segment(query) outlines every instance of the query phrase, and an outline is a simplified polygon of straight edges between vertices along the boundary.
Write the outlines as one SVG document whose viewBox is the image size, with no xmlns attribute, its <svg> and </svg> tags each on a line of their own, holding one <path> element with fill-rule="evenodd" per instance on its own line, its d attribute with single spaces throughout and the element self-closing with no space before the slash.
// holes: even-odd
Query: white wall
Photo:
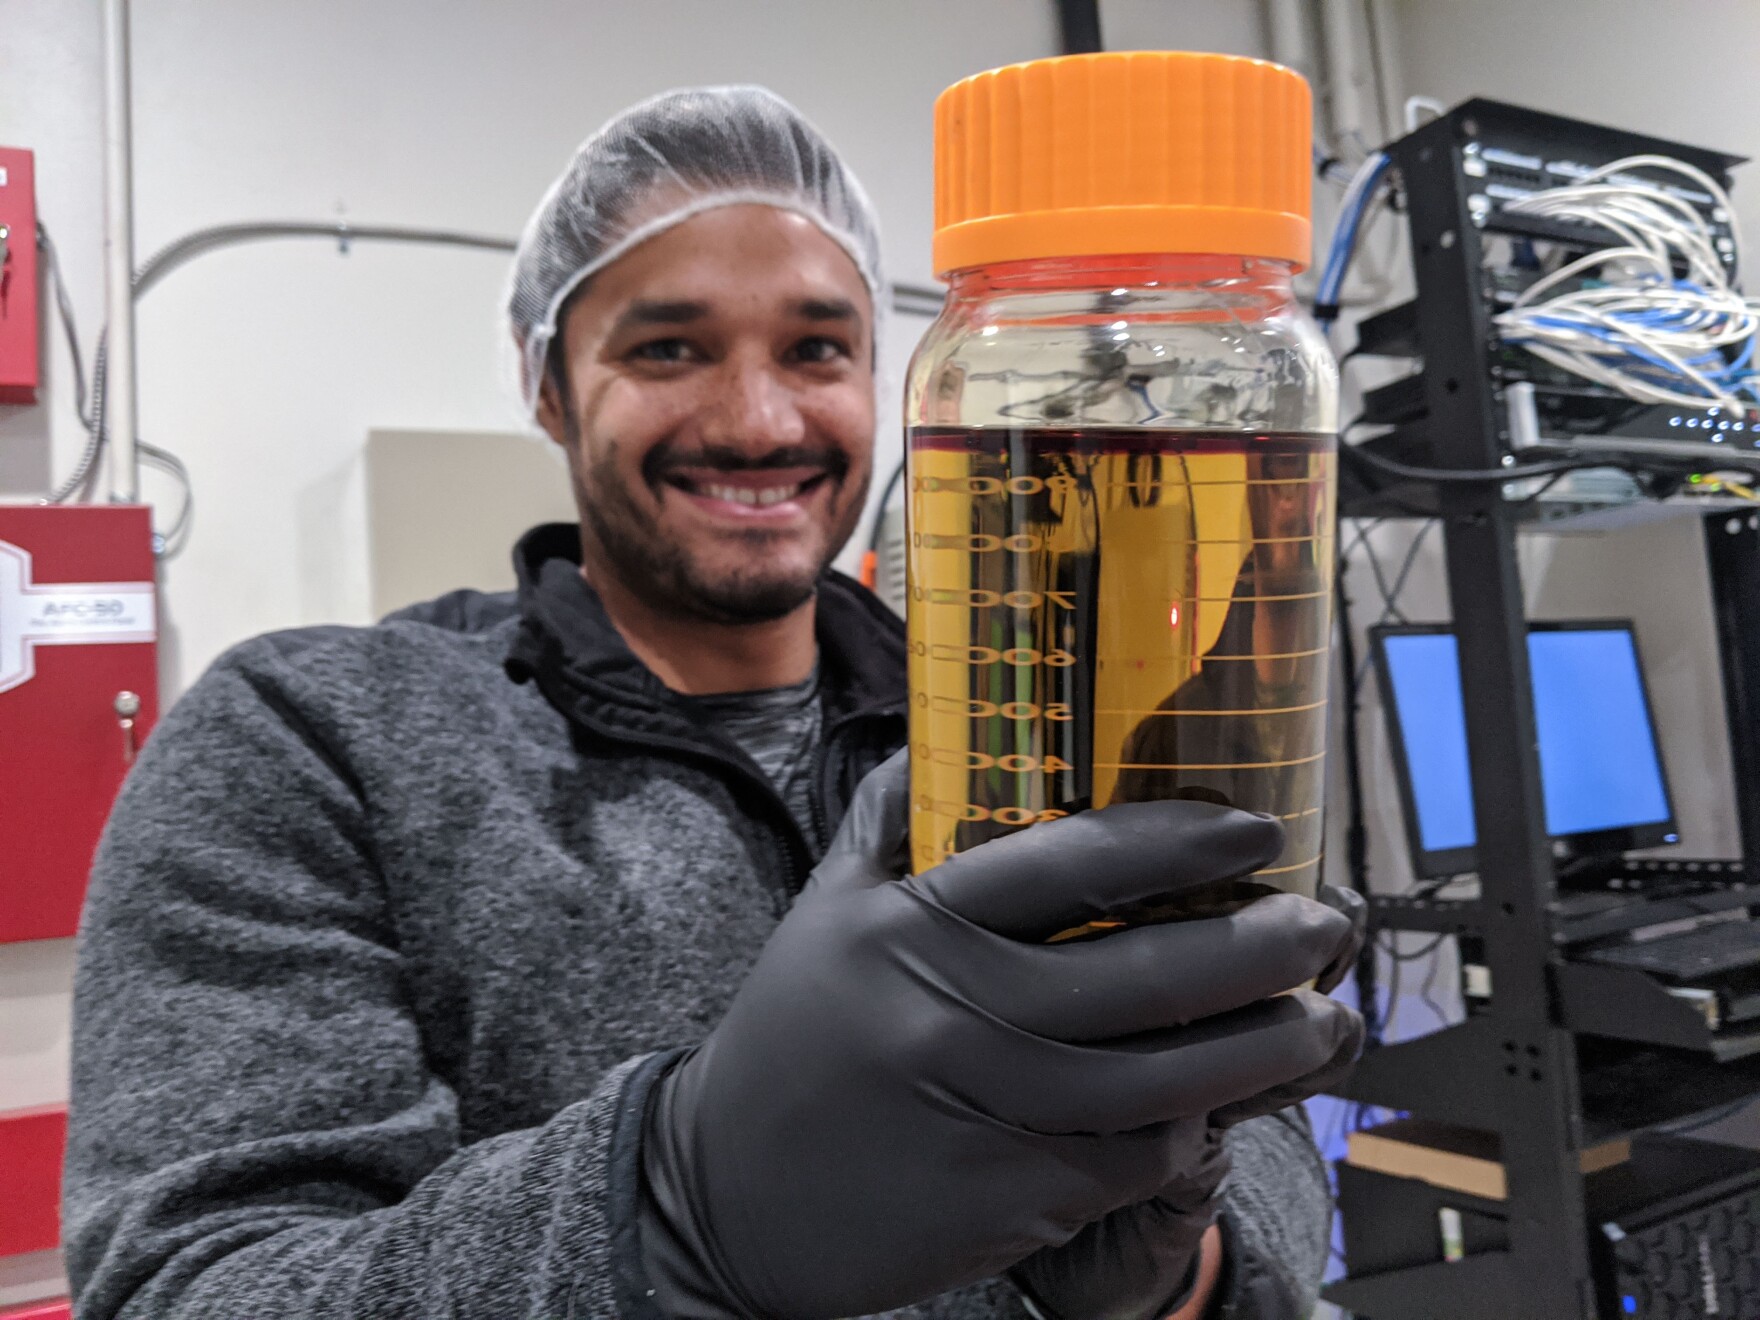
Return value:
<svg viewBox="0 0 1760 1320">
<path fill-rule="evenodd" d="M 189 1 L 135 7 L 137 257 L 200 225 L 253 218 L 350 218 L 514 234 L 577 141 L 624 104 L 670 85 L 761 80 L 797 102 L 843 147 L 879 202 L 895 273 L 922 281 L 927 272 L 929 102 L 944 83 L 983 65 L 1047 53 L 1054 38 L 1047 5 L 1024 5 L 1005 25 L 977 6 L 786 3 L 734 7 L 687 0 L 639 6 L 542 3 L 434 6 L 415 0 L 300 5 Z M 359 454 L 370 426 L 496 430 L 520 424 L 502 386 L 497 308 L 506 262 L 503 256 L 360 244 L 344 259 L 331 244 L 270 244 L 211 255 L 175 275 L 141 304 L 140 323 L 141 434 L 184 455 L 198 484 L 197 521 L 188 551 L 165 571 L 165 601 L 173 644 L 165 679 L 179 690 L 224 646 L 267 628 L 368 617 Z M 95 6 L 8 0 L 5 135 L 40 152 L 43 214 L 58 236 L 87 337 L 100 322 Z M 54 394 L 42 409 L 5 418 L 0 491 L 29 496 L 69 468 L 81 436 Z"/>
<path fill-rule="evenodd" d="M 1760 156 L 1760 118 L 1754 111 L 1752 73 L 1760 67 L 1760 6 L 1717 0 L 1676 0 L 1664 7 L 1638 0 L 1596 0 L 1591 4 L 1480 0 L 1468 5 L 1439 0 L 1397 0 L 1393 6 L 1407 89 L 1451 103 L 1475 94 L 1731 152 Z M 1751 168 L 1737 172 L 1736 203 L 1748 192 L 1756 199 L 1745 208 L 1744 233 L 1750 243 L 1760 239 L 1760 173 Z"/>
<path fill-rule="evenodd" d="M 670 86 L 717 81 L 762 81 L 797 103 L 842 148 L 877 201 L 893 276 L 927 283 L 930 218 L 930 104 L 942 86 L 986 66 L 1053 53 L 1057 37 L 1050 0 L 777 0 L 741 5 L 679 0 L 633 5 L 532 0 L 471 4 L 160 0 L 134 8 L 137 260 L 197 226 L 265 217 L 414 223 L 513 235 L 579 140 L 624 104 Z M 360 453 L 368 428 L 498 430 L 520 424 L 503 388 L 496 312 L 506 261 L 498 255 L 358 244 L 345 259 L 331 243 L 270 243 L 210 255 L 172 276 L 140 305 L 140 434 L 183 455 L 197 481 L 197 521 L 187 551 L 164 572 L 168 691 L 181 690 L 222 648 L 268 628 L 369 618 Z M 0 138 L 38 150 L 42 214 L 58 240 L 88 349 L 101 321 L 98 6 L 3 0 L 5 41 L 0 46 Z M 1109 44 L 1258 51 L 1260 19 L 1251 0 L 1111 0 L 1103 10 Z M 68 408 L 64 352 L 50 347 L 54 381 L 39 409 L 0 409 L 0 498 L 34 497 L 69 470 L 83 437 Z M 921 325 L 898 317 L 888 345 L 895 380 Z M 169 482 L 149 474 L 148 497 L 171 498 Z"/>
</svg>

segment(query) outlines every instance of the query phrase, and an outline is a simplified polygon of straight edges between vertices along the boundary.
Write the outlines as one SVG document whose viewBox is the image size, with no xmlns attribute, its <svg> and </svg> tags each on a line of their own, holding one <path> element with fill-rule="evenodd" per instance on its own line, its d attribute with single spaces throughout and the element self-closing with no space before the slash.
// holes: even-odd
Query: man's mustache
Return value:
<svg viewBox="0 0 1760 1320">
<path fill-rule="evenodd" d="M 822 446 L 784 446 L 757 457 L 730 446 L 705 446 L 685 451 L 663 444 L 649 451 L 642 464 L 644 479 L 652 486 L 671 473 L 684 470 L 733 472 L 787 469 L 811 469 L 839 481 L 848 473 L 850 458 L 842 449 Z"/>
</svg>

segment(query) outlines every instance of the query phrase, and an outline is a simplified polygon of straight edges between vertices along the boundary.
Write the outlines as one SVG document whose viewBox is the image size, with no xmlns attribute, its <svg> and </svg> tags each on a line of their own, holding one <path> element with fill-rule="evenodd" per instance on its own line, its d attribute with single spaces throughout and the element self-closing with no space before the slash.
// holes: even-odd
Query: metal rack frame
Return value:
<svg viewBox="0 0 1760 1320">
<path fill-rule="evenodd" d="M 1384 928 L 1469 933 L 1480 939 L 1494 994 L 1486 1007 L 1459 1025 L 1369 1053 L 1344 1093 L 1349 1098 L 1498 1132 L 1508 1177 L 1508 1249 L 1343 1280 L 1326 1289 L 1328 1299 L 1375 1320 L 1597 1317 L 1580 1151 L 1613 1129 L 1636 1130 L 1671 1118 L 1664 1102 L 1586 1117 L 1578 1034 L 1605 1034 L 1610 1016 L 1601 996 L 1628 988 L 1588 983 L 1562 959 L 1555 938 L 1556 878 L 1545 824 L 1516 540 L 1521 514 L 1496 483 L 1440 484 L 1436 495 L 1445 538 L 1447 577 L 1457 631 L 1476 819 L 1495 826 L 1478 830 L 1479 898 L 1473 901 L 1397 900 L 1377 902 L 1375 921 Z M 1481 232 L 1469 201 L 1476 185 L 1460 169 L 1461 147 L 1480 134 L 1476 115 L 1524 112 L 1470 101 L 1386 148 L 1403 182 L 1415 269 L 1417 337 L 1423 348 L 1426 462 L 1445 469 L 1496 469 L 1509 451 L 1508 427 L 1491 357 L 1494 333 L 1482 284 Z M 1760 857 L 1760 534 L 1754 517 L 1722 514 L 1707 519 L 1708 553 L 1717 605 L 1745 857 Z M 1682 1053 L 1706 1072 L 1688 1091 L 1706 1103 L 1760 1091 L 1760 1059 L 1724 1062 Z M 1688 1066 L 1665 1049 L 1659 1067 Z M 1364 512 L 1387 513 L 1370 498 L 1359 501 Z"/>
</svg>

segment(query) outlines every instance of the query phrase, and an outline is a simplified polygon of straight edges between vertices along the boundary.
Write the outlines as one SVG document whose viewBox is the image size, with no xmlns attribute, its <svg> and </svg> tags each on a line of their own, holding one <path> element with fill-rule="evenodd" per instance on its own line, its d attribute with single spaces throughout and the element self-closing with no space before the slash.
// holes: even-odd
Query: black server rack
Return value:
<svg viewBox="0 0 1760 1320">
<path fill-rule="evenodd" d="M 1416 299 L 1363 324 L 1362 351 L 1421 355 L 1422 371 L 1382 396 L 1382 418 L 1396 427 L 1368 444 L 1390 464 L 1346 463 L 1339 511 L 1346 516 L 1436 516 L 1441 518 L 1467 722 L 1481 895 L 1472 901 L 1391 897 L 1371 901 L 1375 927 L 1452 934 L 1477 942 L 1493 988 L 1488 1004 L 1457 1025 L 1366 1053 L 1344 1097 L 1497 1134 L 1508 1188 L 1497 1247 L 1391 1267 L 1358 1268 L 1326 1290 L 1328 1299 L 1369 1320 L 1553 1320 L 1623 1313 L 1596 1274 L 1592 1213 L 1578 1152 L 1760 1091 L 1760 1033 L 1716 1035 L 1690 1007 L 1638 974 L 1565 960 L 1558 945 L 1559 884 L 1545 824 L 1516 537 L 1532 510 L 1495 479 L 1402 480 L 1401 465 L 1482 474 L 1608 434 L 1655 439 L 1661 465 L 1681 425 L 1616 399 L 1546 397 L 1535 409 L 1533 383 L 1498 340 L 1492 319 L 1504 284 L 1493 245 L 1514 235 L 1526 241 L 1586 242 L 1584 232 L 1504 210 L 1503 201 L 1547 184 L 1550 173 L 1652 152 L 1686 160 L 1725 182 L 1737 158 L 1482 100 L 1467 102 L 1388 147 L 1405 209 L 1416 276 Z M 1705 518 L 1705 538 L 1718 618 L 1745 858 L 1760 858 L 1760 519 L 1721 511 Z M 1741 904 L 1750 876 L 1741 858 L 1689 864 Z"/>
</svg>

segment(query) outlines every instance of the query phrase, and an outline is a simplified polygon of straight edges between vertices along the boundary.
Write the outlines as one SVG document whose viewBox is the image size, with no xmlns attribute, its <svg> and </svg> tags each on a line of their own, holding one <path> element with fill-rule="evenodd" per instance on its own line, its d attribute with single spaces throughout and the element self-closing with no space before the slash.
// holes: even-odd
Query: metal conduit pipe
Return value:
<svg viewBox="0 0 1760 1320">
<path fill-rule="evenodd" d="M 336 242 L 345 254 L 353 241 L 403 242 L 512 253 L 518 244 L 514 238 L 459 231 L 395 225 L 364 225 L 333 221 L 270 220 L 210 226 L 184 235 L 156 251 L 132 276 L 132 298 L 123 300 L 129 310 L 128 335 L 132 347 L 133 303 L 177 269 L 204 254 L 251 242 L 298 238 L 314 238 Z M 120 413 L 112 410 L 113 391 L 123 377 L 117 366 L 109 328 L 99 336 L 93 370 L 92 401 L 88 442 L 72 474 L 46 498 L 45 503 L 65 503 L 87 486 L 100 453 L 117 436 Z M 889 306 L 899 314 L 933 318 L 938 315 L 945 296 L 941 288 L 894 282 L 888 286 Z M 127 373 L 130 383 L 129 450 L 136 448 L 133 414 L 131 350 Z M 132 451 L 127 463 L 131 477 L 138 473 Z M 119 442 L 114 453 L 120 456 L 124 449 Z"/>
<path fill-rule="evenodd" d="M 133 294 L 132 169 L 128 0 L 104 0 L 104 241 L 108 371 L 103 404 L 112 441 L 110 500 L 131 503 L 138 501 L 137 414 Z"/>
</svg>

